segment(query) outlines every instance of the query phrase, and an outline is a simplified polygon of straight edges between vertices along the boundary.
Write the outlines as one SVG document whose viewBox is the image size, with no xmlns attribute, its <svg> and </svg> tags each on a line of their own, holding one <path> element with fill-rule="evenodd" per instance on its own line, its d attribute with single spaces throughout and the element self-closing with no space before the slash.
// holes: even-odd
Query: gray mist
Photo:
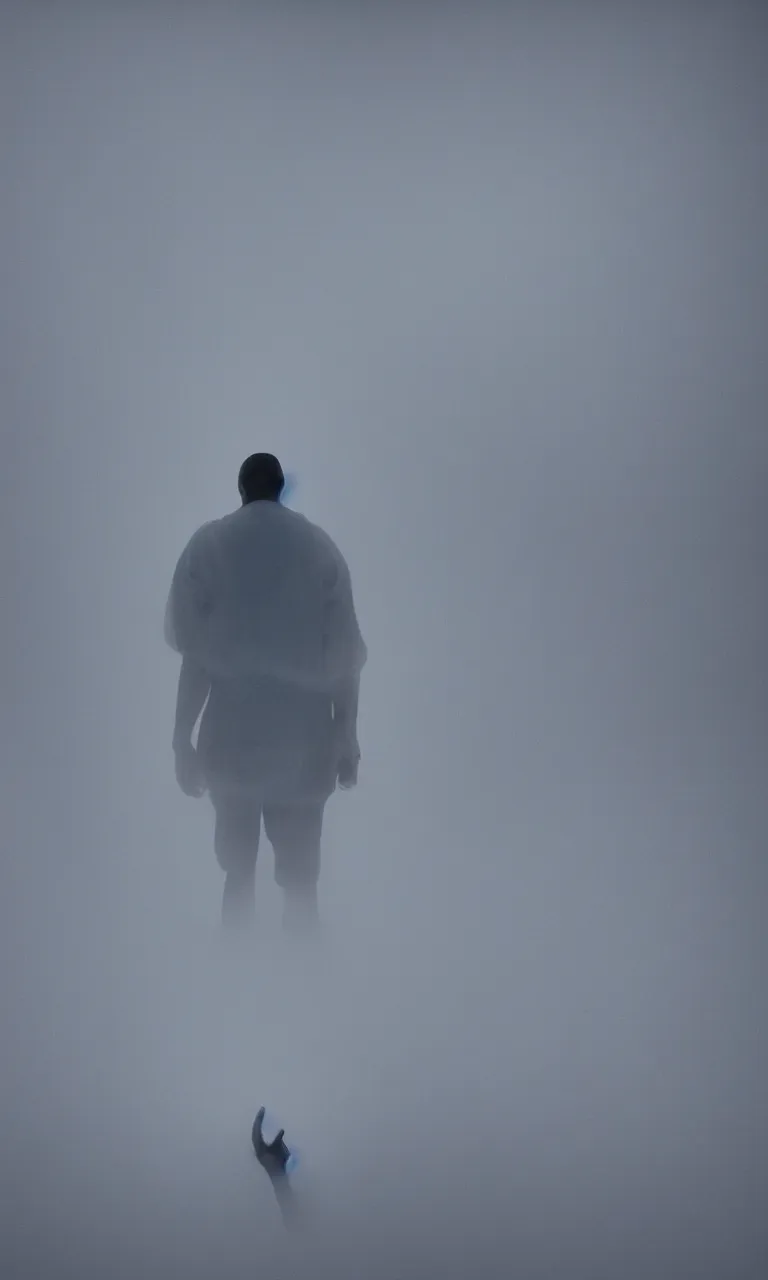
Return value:
<svg viewBox="0 0 768 1280">
<path fill-rule="evenodd" d="M 535 1280 L 753 1280 L 765 1274 L 766 1070 L 766 374 L 765 135 L 768 24 L 760 3 L 613 5 L 85 4 L 4 0 L 0 11 L 2 464 L 3 850 L 0 864 L 2 1273 L 6 1280 L 243 1277 L 510 1277 Z M 362 679 L 360 788 L 328 804 L 321 894 L 326 943 L 316 959 L 285 948 L 268 845 L 260 854 L 258 932 L 248 947 L 220 936 L 210 807 L 177 791 L 170 747 L 178 661 L 162 643 L 163 608 L 174 561 L 195 527 L 237 505 L 236 469 L 251 450 L 273 449 L 298 479 L 291 503 L 328 529 L 348 557 L 370 658 Z M 288 1237 L 249 1144 L 250 1123 L 264 1102 L 303 1151 L 296 1187 L 308 1209 L 303 1237 Z"/>
</svg>

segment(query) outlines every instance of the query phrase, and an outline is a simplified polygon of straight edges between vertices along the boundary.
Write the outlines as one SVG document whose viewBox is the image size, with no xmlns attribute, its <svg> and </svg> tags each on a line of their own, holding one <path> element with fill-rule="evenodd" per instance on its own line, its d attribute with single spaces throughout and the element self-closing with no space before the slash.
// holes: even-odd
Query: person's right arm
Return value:
<svg viewBox="0 0 768 1280">
<path fill-rule="evenodd" d="M 331 600 L 330 613 L 331 626 L 335 633 L 331 643 L 337 645 L 341 669 L 337 676 L 333 694 L 334 717 L 340 754 L 338 780 L 342 789 L 356 785 L 361 754 L 358 739 L 358 714 L 361 671 L 367 659 L 367 651 L 357 620 L 349 568 L 336 547 L 336 571 Z"/>
<path fill-rule="evenodd" d="M 334 717 L 340 752 L 338 776 L 339 785 L 344 789 L 356 784 L 361 753 L 359 746 L 357 731 L 360 676 L 357 674 L 339 682 L 335 690 L 333 699 Z"/>
</svg>

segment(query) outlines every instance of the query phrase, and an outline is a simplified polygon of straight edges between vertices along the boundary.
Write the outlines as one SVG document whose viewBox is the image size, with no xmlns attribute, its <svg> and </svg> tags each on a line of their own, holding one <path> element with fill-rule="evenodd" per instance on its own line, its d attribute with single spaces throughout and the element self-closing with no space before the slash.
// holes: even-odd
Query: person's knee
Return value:
<svg viewBox="0 0 768 1280">
<path fill-rule="evenodd" d="M 255 867 L 258 849 L 258 843 L 240 832 L 217 829 L 214 840 L 214 851 L 218 864 L 223 871 L 230 874 L 247 876 Z"/>
<path fill-rule="evenodd" d="M 217 809 L 214 836 L 214 852 L 219 865 L 223 871 L 227 872 L 247 874 L 255 868 L 259 844 L 261 815 L 260 811 L 251 806 L 231 802 L 227 805 L 221 804 Z"/>
<path fill-rule="evenodd" d="M 299 894 L 310 893 L 317 888 L 320 875 L 320 858 L 296 859 L 275 859 L 275 881 L 278 887 L 290 893 Z"/>
<path fill-rule="evenodd" d="M 321 837 L 323 818 L 323 810 L 314 805 L 304 804 L 268 807 L 264 811 L 264 822 L 266 834 L 275 849 L 279 848 L 287 853 L 295 852 L 299 854 L 304 850 L 319 846 Z"/>
<path fill-rule="evenodd" d="M 320 873 L 320 854 L 323 808 L 315 805 L 294 805 L 282 807 L 272 807 L 264 812 L 265 829 L 275 854 L 275 881 L 283 890 L 300 891 L 305 888 L 312 889 L 317 885 Z"/>
<path fill-rule="evenodd" d="M 279 887 L 285 890 L 298 892 L 315 888 L 319 880 L 321 863 L 319 840 L 305 843 L 298 842 L 282 845 L 278 844 L 274 846 L 275 858 L 275 880 Z"/>
</svg>

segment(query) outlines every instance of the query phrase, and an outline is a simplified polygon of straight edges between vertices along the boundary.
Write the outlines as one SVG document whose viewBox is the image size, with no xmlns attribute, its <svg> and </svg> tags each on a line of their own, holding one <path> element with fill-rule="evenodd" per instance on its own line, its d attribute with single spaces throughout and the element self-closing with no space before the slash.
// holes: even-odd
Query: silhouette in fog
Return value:
<svg viewBox="0 0 768 1280">
<path fill-rule="evenodd" d="M 350 575 L 345 559 L 328 534 L 280 502 L 285 482 L 280 462 L 272 454 L 254 454 L 244 461 L 237 480 L 242 507 L 201 527 L 190 539 L 175 568 L 166 609 L 165 640 L 182 656 L 173 740 L 177 781 L 186 796 L 199 797 L 208 791 L 215 813 L 215 854 L 225 876 L 221 917 L 226 925 L 250 924 L 254 913 L 256 862 L 262 823 L 275 853 L 275 879 L 284 891 L 284 926 L 291 931 L 311 929 L 318 921 L 317 893 L 324 808 L 335 787 L 350 788 L 356 784 L 360 754 L 357 735 L 359 680 L 367 655 L 356 617 Z M 197 743 L 192 740 L 200 718 Z"/>
</svg>

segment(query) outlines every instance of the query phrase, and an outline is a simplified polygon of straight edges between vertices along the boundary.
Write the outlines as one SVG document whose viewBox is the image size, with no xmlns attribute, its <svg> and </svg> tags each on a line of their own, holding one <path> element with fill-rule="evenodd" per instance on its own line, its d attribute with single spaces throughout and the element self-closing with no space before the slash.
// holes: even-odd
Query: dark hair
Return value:
<svg viewBox="0 0 768 1280">
<path fill-rule="evenodd" d="M 243 463 L 240 469 L 238 479 L 238 487 L 244 502 L 263 500 L 278 501 L 285 484 L 284 474 L 280 463 L 274 455 L 267 453 L 256 453 L 249 456 Z"/>
</svg>

